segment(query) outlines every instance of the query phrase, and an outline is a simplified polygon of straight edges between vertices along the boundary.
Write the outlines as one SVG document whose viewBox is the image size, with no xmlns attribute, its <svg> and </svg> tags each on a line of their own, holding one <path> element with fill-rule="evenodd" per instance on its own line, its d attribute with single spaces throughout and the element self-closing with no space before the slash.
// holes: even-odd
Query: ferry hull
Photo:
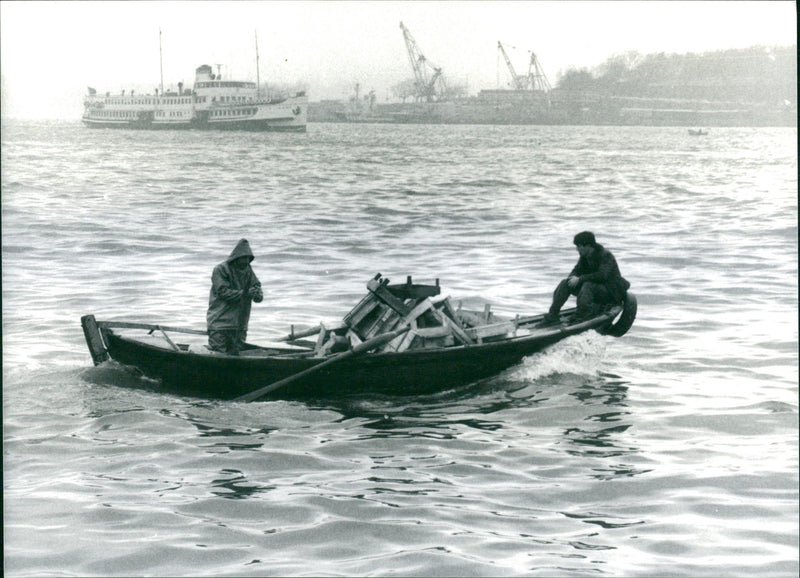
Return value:
<svg viewBox="0 0 800 578">
<path fill-rule="evenodd" d="M 292 122 L 283 122 L 267 119 L 254 119 L 235 121 L 213 122 L 172 122 L 168 123 L 150 122 L 144 122 L 136 120 L 126 121 L 109 121 L 83 118 L 82 120 L 85 126 L 92 128 L 113 129 L 154 130 L 191 130 L 214 131 L 238 131 L 261 132 L 306 132 L 307 128 L 305 124 L 299 124 Z"/>
</svg>

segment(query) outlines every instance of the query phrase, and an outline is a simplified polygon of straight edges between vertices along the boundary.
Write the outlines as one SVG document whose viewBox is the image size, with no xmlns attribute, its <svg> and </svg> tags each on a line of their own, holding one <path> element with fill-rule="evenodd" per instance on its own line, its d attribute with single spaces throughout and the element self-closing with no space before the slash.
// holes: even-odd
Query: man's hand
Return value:
<svg viewBox="0 0 800 578">
<path fill-rule="evenodd" d="M 256 286 L 251 286 L 248 291 L 248 295 L 251 299 L 255 300 L 263 298 L 262 292 L 260 287 Z"/>
<path fill-rule="evenodd" d="M 577 276 L 572 275 L 568 279 L 568 284 L 570 288 L 575 288 L 580 282 L 580 278 Z"/>
</svg>

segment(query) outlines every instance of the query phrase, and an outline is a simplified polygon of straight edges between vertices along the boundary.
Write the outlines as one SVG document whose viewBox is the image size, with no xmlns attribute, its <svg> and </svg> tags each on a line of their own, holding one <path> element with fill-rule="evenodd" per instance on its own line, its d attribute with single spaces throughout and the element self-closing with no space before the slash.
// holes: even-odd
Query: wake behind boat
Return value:
<svg viewBox="0 0 800 578">
<path fill-rule="evenodd" d="M 378 274 L 367 284 L 368 295 L 334 327 L 321 326 L 291 333 L 275 343 L 263 345 L 246 344 L 238 356 L 213 352 L 204 344 L 206 331 L 124 321 L 96 321 L 92 314 L 81 318 L 84 332 L 95 366 L 111 359 L 123 365 L 135 367 L 146 376 L 159 381 L 163 390 L 188 396 L 249 401 L 264 398 L 304 398 L 370 393 L 406 396 L 432 393 L 468 384 L 496 374 L 520 362 L 525 356 L 539 352 L 567 337 L 591 330 L 620 338 L 633 324 L 637 308 L 636 297 L 629 292 L 624 303 L 617 304 L 587 319 L 572 320 L 573 310 L 565 310 L 557 323 L 546 322 L 543 315 L 508 318 L 495 315 L 488 306 L 482 312 L 454 308 L 449 297 L 441 298 L 438 280 L 435 285 L 412 284 L 410 276 L 404 284 L 392 285 Z"/>
</svg>

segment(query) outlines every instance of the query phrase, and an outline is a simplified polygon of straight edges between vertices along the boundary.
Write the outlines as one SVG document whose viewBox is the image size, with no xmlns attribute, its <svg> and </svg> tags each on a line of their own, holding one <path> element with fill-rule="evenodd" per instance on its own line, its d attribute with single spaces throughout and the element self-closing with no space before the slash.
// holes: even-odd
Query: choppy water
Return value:
<svg viewBox="0 0 800 578">
<path fill-rule="evenodd" d="M 5 573 L 9 575 L 418 575 L 795 576 L 798 571 L 797 134 L 795 129 L 715 129 L 705 138 L 690 137 L 682 128 L 311 125 L 306 135 L 115 132 L 86 130 L 76 123 L 4 124 L 2 134 L 2 265 Z M 267 289 L 265 302 L 252 310 L 250 341 L 278 336 L 294 324 L 337 321 L 358 301 L 375 272 L 401 281 L 409 273 L 422 282 L 440 278 L 447 294 L 470 305 L 490 301 L 499 312 L 544 312 L 552 290 L 577 259 L 570 238 L 588 228 L 614 253 L 639 300 L 639 318 L 630 333 L 619 340 L 590 333 L 569 339 L 496 378 L 465 389 L 426 398 L 344 398 L 340 401 L 236 403 L 182 398 L 136 388 L 136 379 L 112 367 L 92 368 L 79 323 L 81 314 L 203 327 L 211 269 L 245 236 L 258 256 L 253 266 Z"/>
</svg>

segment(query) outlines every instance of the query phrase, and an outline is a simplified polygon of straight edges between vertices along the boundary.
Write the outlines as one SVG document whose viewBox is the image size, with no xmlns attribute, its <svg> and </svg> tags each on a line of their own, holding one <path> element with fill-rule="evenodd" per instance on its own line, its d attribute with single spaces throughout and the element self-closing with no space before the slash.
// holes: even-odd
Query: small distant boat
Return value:
<svg viewBox="0 0 800 578">
<path fill-rule="evenodd" d="M 701 129 L 689 129 L 688 131 L 690 136 L 703 136 L 708 135 L 708 131 L 705 131 Z"/>
<path fill-rule="evenodd" d="M 133 366 L 145 376 L 158 381 L 160 390 L 195 397 L 249 401 L 264 398 L 320 398 L 367 393 L 407 396 L 435 393 L 490 377 L 520 362 L 524 357 L 543 350 L 568 337 L 591 330 L 617 337 L 624 335 L 634 322 L 637 306 L 635 296 L 630 291 L 624 301 L 586 319 L 573 319 L 574 310 L 564 310 L 559 322 L 546 322 L 543 315 L 509 318 L 496 316 L 488 306 L 481 312 L 453 308 L 449 298 L 438 298 L 440 286 L 413 284 L 409 276 L 405 284 L 391 285 L 377 274 L 367 285 L 369 292 L 337 327 L 320 326 L 288 335 L 274 343 L 262 346 L 247 344 L 237 356 L 210 351 L 205 344 L 204 331 L 125 321 L 97 321 L 92 314 L 80 319 L 95 366 L 111 359 L 125 366 Z"/>
</svg>

